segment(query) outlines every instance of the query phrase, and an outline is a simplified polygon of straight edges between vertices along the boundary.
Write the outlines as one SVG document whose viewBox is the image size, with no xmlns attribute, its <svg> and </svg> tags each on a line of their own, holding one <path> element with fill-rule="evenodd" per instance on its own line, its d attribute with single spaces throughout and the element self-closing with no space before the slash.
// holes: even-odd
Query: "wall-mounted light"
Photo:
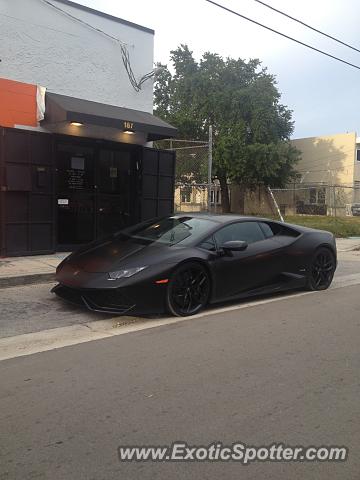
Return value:
<svg viewBox="0 0 360 480">
<path fill-rule="evenodd" d="M 131 135 L 135 133 L 134 128 L 134 123 L 129 121 L 124 121 L 123 124 L 123 132 Z"/>
<path fill-rule="evenodd" d="M 84 123 L 73 121 L 69 123 L 71 124 L 70 125 L 79 127 L 84 125 L 82 124 Z"/>
</svg>

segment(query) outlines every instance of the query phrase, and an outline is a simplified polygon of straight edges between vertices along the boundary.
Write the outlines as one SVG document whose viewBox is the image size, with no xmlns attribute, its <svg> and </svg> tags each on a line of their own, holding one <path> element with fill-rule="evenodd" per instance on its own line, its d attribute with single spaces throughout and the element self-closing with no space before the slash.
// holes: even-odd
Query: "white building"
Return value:
<svg viewBox="0 0 360 480">
<path fill-rule="evenodd" d="M 176 131 L 172 126 L 153 116 L 153 63 L 154 31 L 150 29 L 66 0 L 0 0 L 0 142 L 4 144 L 0 151 L 0 256 L 50 252 L 59 249 L 70 249 L 140 220 L 173 212 L 174 154 L 148 148 L 153 140 L 172 137 Z"/>
<path fill-rule="evenodd" d="M 1 34 L 0 55 L 0 76 L 31 84 L 44 85 L 51 92 L 117 106 L 135 109 L 152 113 L 152 80 L 145 82 L 140 92 L 136 92 L 131 85 L 122 60 L 121 45 L 125 46 L 128 52 L 132 69 L 137 80 L 153 69 L 154 30 L 146 28 L 66 0 L 0 0 L 0 30 Z"/>
</svg>

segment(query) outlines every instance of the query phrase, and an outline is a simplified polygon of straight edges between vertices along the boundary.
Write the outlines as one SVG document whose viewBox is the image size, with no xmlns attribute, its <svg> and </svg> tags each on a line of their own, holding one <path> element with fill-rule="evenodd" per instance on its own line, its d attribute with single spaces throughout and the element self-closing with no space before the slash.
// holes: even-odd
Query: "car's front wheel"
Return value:
<svg viewBox="0 0 360 480">
<path fill-rule="evenodd" d="M 195 262 L 188 262 L 176 269 L 170 280 L 167 290 L 167 308 L 170 313 L 176 316 L 187 316 L 197 314 L 208 302 L 210 294 L 210 279 L 206 268 L 199 263 Z"/>
<path fill-rule="evenodd" d="M 312 291 L 317 290 L 324 290 L 328 288 L 331 284 L 335 272 L 336 266 L 336 260 L 334 255 L 330 249 L 326 248 L 320 248 L 316 250 L 310 263 L 307 276 L 307 289 Z"/>
</svg>

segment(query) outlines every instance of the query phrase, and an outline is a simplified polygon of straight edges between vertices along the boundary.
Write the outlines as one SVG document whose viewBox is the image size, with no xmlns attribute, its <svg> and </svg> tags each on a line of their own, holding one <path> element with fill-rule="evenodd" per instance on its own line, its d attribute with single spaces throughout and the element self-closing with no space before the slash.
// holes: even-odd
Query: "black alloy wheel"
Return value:
<svg viewBox="0 0 360 480">
<path fill-rule="evenodd" d="M 310 290 L 324 290 L 328 288 L 332 282 L 336 267 L 336 262 L 334 254 L 327 248 L 319 248 L 315 253 L 313 257 L 308 271 L 307 288 Z"/>
<path fill-rule="evenodd" d="M 199 263 L 193 262 L 189 262 L 179 267 L 174 273 L 168 285 L 167 294 L 167 307 L 169 312 L 176 316 L 187 316 L 196 314 L 207 304 L 210 294 L 210 279 L 206 268 Z"/>
</svg>

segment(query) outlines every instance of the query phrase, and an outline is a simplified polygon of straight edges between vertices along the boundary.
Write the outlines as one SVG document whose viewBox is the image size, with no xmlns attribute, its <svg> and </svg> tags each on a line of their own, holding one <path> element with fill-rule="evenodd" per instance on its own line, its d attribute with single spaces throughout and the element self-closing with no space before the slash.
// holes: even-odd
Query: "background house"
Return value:
<svg viewBox="0 0 360 480">
<path fill-rule="evenodd" d="M 283 215 L 294 215 L 299 214 L 344 216 L 352 214 L 352 207 L 354 203 L 360 202 L 360 140 L 355 132 L 327 136 L 311 137 L 292 140 L 291 144 L 301 152 L 301 156 L 296 168 L 300 177 L 293 183 L 282 189 L 272 189 L 274 200 L 266 188 L 260 186 L 252 191 L 247 191 L 243 199 L 238 185 L 232 185 L 232 211 L 239 211 L 239 205 L 243 203 L 245 214 L 264 215 L 277 215 L 274 198 Z"/>
<path fill-rule="evenodd" d="M 360 159 L 359 140 L 355 132 L 325 136 L 305 138 L 293 140 L 292 144 L 301 152 L 301 159 L 297 166 L 300 176 L 300 184 L 304 187 L 308 186 L 309 190 L 304 198 L 304 202 L 310 205 L 327 205 L 327 214 L 333 214 L 332 209 L 337 208 L 339 214 L 347 214 L 346 206 L 360 201 Z"/>
</svg>

